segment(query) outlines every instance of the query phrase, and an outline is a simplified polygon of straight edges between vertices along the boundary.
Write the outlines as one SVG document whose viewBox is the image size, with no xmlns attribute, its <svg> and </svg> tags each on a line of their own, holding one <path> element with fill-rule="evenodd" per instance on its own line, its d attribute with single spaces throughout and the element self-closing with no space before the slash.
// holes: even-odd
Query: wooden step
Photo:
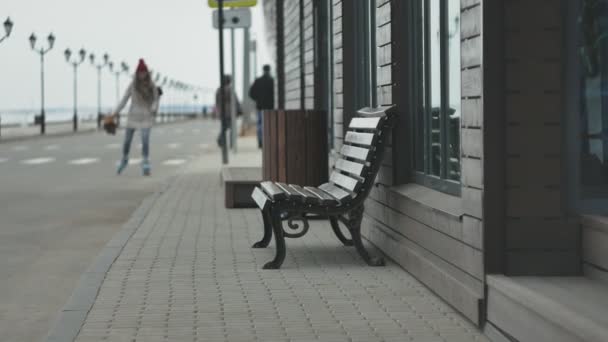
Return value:
<svg viewBox="0 0 608 342">
<path fill-rule="evenodd" d="M 221 176 L 225 187 L 225 208 L 257 208 L 255 201 L 250 197 L 255 187 L 259 185 L 262 180 L 262 167 L 235 167 L 227 166 L 222 168 Z"/>
<path fill-rule="evenodd" d="M 487 279 L 488 291 L 488 309 L 487 318 L 492 325 L 505 332 L 518 341 L 540 341 L 563 342 L 590 341 L 608 341 L 608 287 L 602 283 L 585 277 L 507 277 L 499 275 L 489 275 Z"/>
</svg>

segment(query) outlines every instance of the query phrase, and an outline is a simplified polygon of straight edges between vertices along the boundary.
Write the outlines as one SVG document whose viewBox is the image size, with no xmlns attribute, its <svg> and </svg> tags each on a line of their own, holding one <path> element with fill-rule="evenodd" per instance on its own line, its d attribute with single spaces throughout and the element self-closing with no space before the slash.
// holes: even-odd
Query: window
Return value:
<svg viewBox="0 0 608 342">
<path fill-rule="evenodd" d="M 564 118 L 569 151 L 568 170 L 570 191 L 569 196 L 570 206 L 579 213 L 590 214 L 608 214 L 608 0 L 579 0 L 568 2 L 566 39 L 567 43 L 567 56 L 566 73 L 568 90 L 566 94 L 567 109 Z"/>
<path fill-rule="evenodd" d="M 413 30 L 415 38 L 412 48 L 415 66 L 411 86 L 415 88 L 414 105 L 414 168 L 416 181 L 444 192 L 458 195 L 460 191 L 460 118 L 461 114 L 460 41 L 460 2 L 452 0 L 420 0 L 412 3 L 417 14 Z"/>
</svg>

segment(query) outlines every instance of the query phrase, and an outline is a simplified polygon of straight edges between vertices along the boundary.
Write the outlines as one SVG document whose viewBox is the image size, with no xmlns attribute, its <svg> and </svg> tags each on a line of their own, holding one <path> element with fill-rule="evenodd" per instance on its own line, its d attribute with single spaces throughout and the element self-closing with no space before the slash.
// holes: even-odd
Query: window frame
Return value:
<svg viewBox="0 0 608 342">
<path fill-rule="evenodd" d="M 431 165 L 432 152 L 431 147 L 432 139 L 431 96 L 432 86 L 427 85 L 431 77 L 430 57 L 430 4 L 430 0 L 411 1 L 410 9 L 414 13 L 420 13 L 424 10 L 424 16 L 414 15 L 411 24 L 413 46 L 410 47 L 410 58 L 413 62 L 412 75 L 409 86 L 413 88 L 413 97 L 410 103 L 412 134 L 414 138 L 411 157 L 412 175 L 413 181 L 424 186 L 455 196 L 461 196 L 461 181 L 449 179 L 448 175 L 450 168 L 449 143 L 450 139 L 449 124 L 449 52 L 447 48 L 448 44 L 448 0 L 439 0 L 439 20 L 441 33 L 439 42 L 440 56 L 440 90 L 441 94 L 440 107 L 440 134 L 439 139 L 441 147 L 440 154 L 441 159 L 439 176 L 432 174 Z M 419 125 L 423 127 L 423 132 L 418 132 Z M 419 159 L 422 151 L 422 166 Z M 462 165 L 459 158 L 459 168 Z"/>
</svg>

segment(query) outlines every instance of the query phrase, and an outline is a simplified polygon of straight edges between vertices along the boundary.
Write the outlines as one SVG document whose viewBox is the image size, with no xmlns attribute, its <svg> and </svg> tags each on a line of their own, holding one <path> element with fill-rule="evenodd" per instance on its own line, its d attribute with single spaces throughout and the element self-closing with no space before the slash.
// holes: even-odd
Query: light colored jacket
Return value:
<svg viewBox="0 0 608 342">
<path fill-rule="evenodd" d="M 153 83 L 153 100 L 149 105 L 145 100 L 136 90 L 133 82 L 128 86 L 123 97 L 115 109 L 114 113 L 119 113 L 126 105 L 130 98 L 131 101 L 129 111 L 128 110 L 127 128 L 133 128 L 137 129 L 146 128 L 151 128 L 155 121 L 155 116 L 158 110 L 159 102 L 159 95 L 156 87 Z"/>
</svg>

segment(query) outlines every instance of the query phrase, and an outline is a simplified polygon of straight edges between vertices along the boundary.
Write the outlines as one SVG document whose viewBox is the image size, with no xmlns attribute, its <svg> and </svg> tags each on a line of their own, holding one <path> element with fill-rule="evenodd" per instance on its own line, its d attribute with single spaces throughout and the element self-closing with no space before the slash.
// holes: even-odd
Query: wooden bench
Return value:
<svg viewBox="0 0 608 342">
<path fill-rule="evenodd" d="M 264 265 L 264 269 L 278 269 L 283 263 L 286 251 L 285 238 L 297 238 L 305 235 L 309 228 L 308 219 L 312 216 L 328 219 L 335 235 L 346 246 L 354 246 L 366 263 L 372 266 L 383 266 L 385 261 L 380 257 L 371 257 L 363 245 L 360 231 L 364 208 L 363 204 L 374 184 L 383 156 L 387 139 L 396 118 L 395 107 L 363 108 L 351 120 L 348 131 L 344 138 L 344 142 L 330 178 L 330 182 L 316 187 L 312 187 L 266 181 L 255 188 L 251 196 L 261 210 L 264 224 L 264 236 L 260 241 L 254 244 L 252 248 L 264 248 L 269 245 L 274 231 L 276 246 L 276 254 L 274 259 Z M 340 222 L 348 229 L 351 239 L 347 238 L 340 229 Z M 287 221 L 288 231 L 283 226 L 283 221 Z M 295 221 L 302 221 L 301 225 Z"/>
</svg>

